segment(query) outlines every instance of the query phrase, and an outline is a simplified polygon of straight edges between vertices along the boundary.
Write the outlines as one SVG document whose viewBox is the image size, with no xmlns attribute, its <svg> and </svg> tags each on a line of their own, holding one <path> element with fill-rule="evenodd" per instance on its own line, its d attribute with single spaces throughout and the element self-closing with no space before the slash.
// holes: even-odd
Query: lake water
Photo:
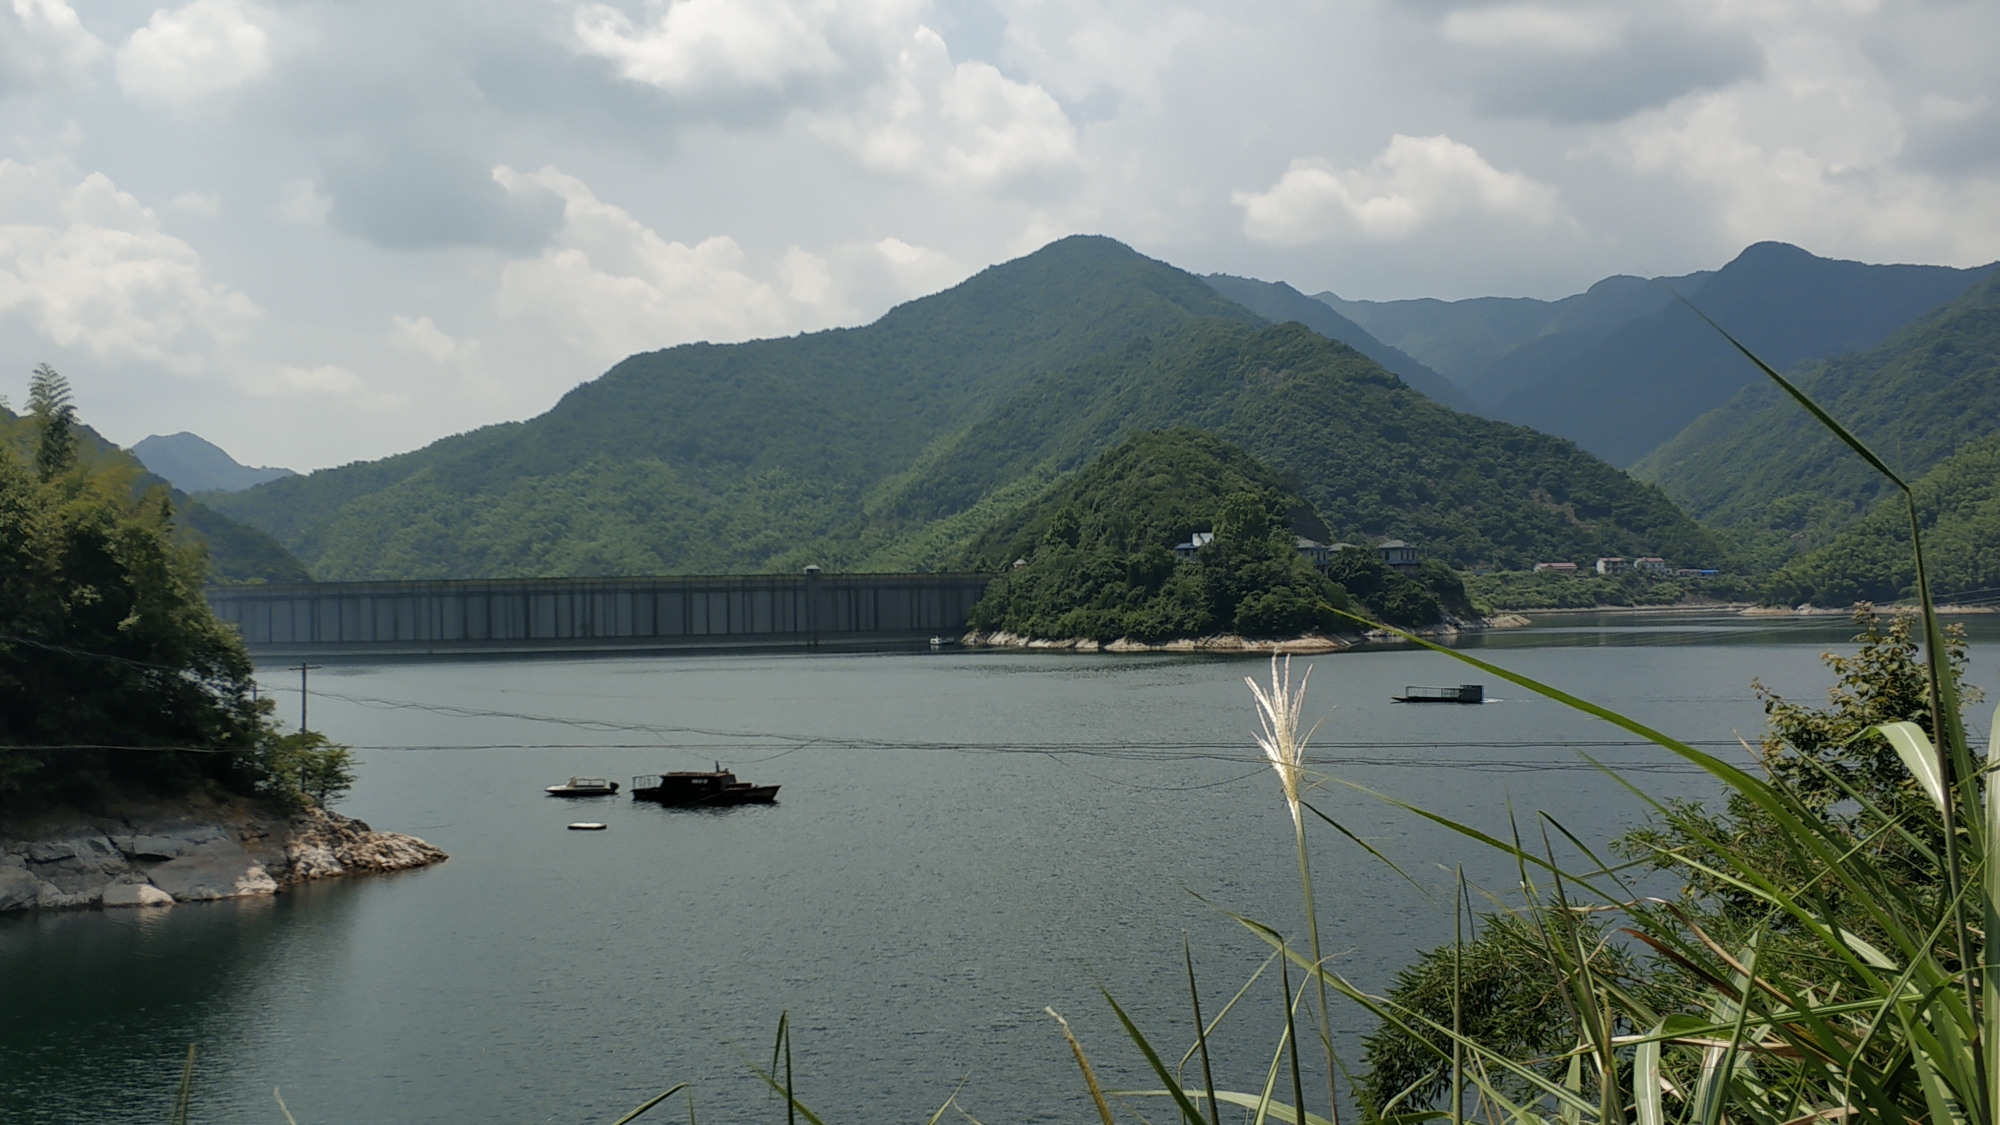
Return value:
<svg viewBox="0 0 2000 1125">
<path fill-rule="evenodd" d="M 959 1103 L 985 1123 L 1081 1120 L 1090 1111 L 1049 1005 L 1067 1015 L 1111 1084 L 1150 1084 L 1097 989 L 1104 986 L 1174 1055 L 1191 1042 L 1180 943 L 1188 935 L 1211 1016 L 1264 957 L 1224 908 L 1300 933 L 1291 827 L 1273 774 L 1256 756 L 1247 675 L 1266 674 L 1261 659 L 945 651 L 937 653 L 420 662 L 330 666 L 313 673 L 312 726 L 357 747 L 366 766 L 341 811 L 431 840 L 453 857 L 432 870 L 308 886 L 269 900 L 0 918 L 0 1119 L 10 1123 L 163 1121 L 189 1043 L 199 1046 L 194 1121 L 282 1123 L 274 1087 L 301 1123 L 609 1122 L 671 1083 L 694 1082 L 697 1114 L 713 1120 L 779 1120 L 783 1111 L 749 1068 L 767 1061 L 780 1012 L 791 1012 L 800 1097 L 830 1121 L 922 1121 L 963 1082 Z M 1583 760 L 1594 755 L 1658 796 L 1705 796 L 1709 788 L 1659 751 L 1434 653 L 1384 649 L 1314 658 L 1309 713 L 1326 716 L 1314 754 L 1328 781 L 1309 799 L 1398 863 L 1432 898 L 1323 825 L 1310 835 L 1326 948 L 1359 984 L 1380 988 L 1418 949 L 1450 939 L 1449 865 L 1499 893 L 1514 881 L 1508 864 L 1344 781 L 1498 831 L 1546 811 L 1584 840 L 1602 841 L 1640 818 L 1636 800 Z M 1853 632 L 1839 620 L 1566 615 L 1468 641 L 1483 656 L 1691 739 L 1721 743 L 1762 729 L 1751 679 L 1816 702 L 1830 682 L 1817 657 Z M 628 777 L 719 761 L 751 781 L 783 784 L 776 806 L 702 812 L 544 798 L 540 789 L 575 773 Z M 1281 1015 L 1276 982 L 1261 982 L 1222 1031 L 1215 1058 L 1221 1086 L 1260 1086 Z M 1400 687 L 1482 680 L 1495 701 L 1479 707 L 1393 705 Z M 1975 620 L 1973 682 L 1995 686 L 1992 620 Z M 1335 1018 L 1350 1059 L 1370 1024 L 1349 1009 Z M 265 684 L 296 709 L 296 676 L 271 668 Z M 564 831 L 584 817 L 609 823 L 602 834 Z M 647 1119 L 687 1113 L 678 1096 Z"/>
</svg>

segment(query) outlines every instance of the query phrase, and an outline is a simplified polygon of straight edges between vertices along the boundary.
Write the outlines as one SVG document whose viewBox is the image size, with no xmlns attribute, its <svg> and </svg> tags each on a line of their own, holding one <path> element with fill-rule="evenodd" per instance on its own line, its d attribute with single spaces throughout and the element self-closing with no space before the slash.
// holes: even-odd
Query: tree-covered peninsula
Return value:
<svg viewBox="0 0 2000 1125">
<path fill-rule="evenodd" d="M 1254 639 L 1331 633 L 1355 623 L 1334 611 L 1351 609 L 1399 625 L 1436 624 L 1447 608 L 1465 612 L 1464 595 L 1450 569 L 1434 563 L 1420 583 L 1382 565 L 1371 548 L 1338 551 L 1323 570 L 1300 547 L 1301 538 L 1324 548 L 1329 533 L 1323 520 L 1284 478 L 1234 444 L 1198 430 L 1181 428 L 1136 434 L 979 536 L 960 561 L 963 566 L 1006 568 L 971 614 L 971 629 L 1035 639 L 1149 642 L 1230 633 Z"/>
<path fill-rule="evenodd" d="M 0 808 L 17 812 L 56 803 L 99 802 L 117 793 L 175 794 L 210 785 L 244 794 L 263 793 L 287 805 L 316 790 L 324 798 L 345 787 L 346 751 L 315 735 L 282 733 L 254 691 L 253 667 L 236 633 L 215 617 L 201 594 L 208 567 L 206 547 L 178 526 L 173 498 L 164 484 L 144 488 L 129 457 L 102 455 L 85 442 L 62 376 L 44 367 L 35 374 L 27 416 L 0 420 L 0 691 Z"/>
</svg>

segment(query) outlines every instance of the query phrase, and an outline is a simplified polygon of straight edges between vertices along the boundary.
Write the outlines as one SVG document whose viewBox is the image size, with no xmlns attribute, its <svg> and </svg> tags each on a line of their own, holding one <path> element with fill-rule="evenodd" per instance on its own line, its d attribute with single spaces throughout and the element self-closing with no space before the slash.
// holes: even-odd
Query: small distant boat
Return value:
<svg viewBox="0 0 2000 1125">
<path fill-rule="evenodd" d="M 619 784 L 600 777 L 585 777 L 573 776 L 564 784 L 546 787 L 544 791 L 553 796 L 568 797 L 589 797 L 613 795 L 619 791 Z"/>
<path fill-rule="evenodd" d="M 1392 697 L 1393 702 L 1406 703 L 1445 703 L 1478 704 L 1484 702 L 1483 685 L 1477 684 L 1454 686 L 1406 686 L 1404 694 Z"/>
<path fill-rule="evenodd" d="M 738 781 L 734 773 L 721 769 L 719 763 L 714 771 L 680 771 L 634 777 L 632 793 L 633 799 L 680 807 L 715 807 L 773 803 L 780 787 L 776 785 L 759 786 Z"/>
<path fill-rule="evenodd" d="M 605 831 L 608 826 L 601 822 L 574 822 L 567 825 L 568 830 L 577 831 Z"/>
</svg>

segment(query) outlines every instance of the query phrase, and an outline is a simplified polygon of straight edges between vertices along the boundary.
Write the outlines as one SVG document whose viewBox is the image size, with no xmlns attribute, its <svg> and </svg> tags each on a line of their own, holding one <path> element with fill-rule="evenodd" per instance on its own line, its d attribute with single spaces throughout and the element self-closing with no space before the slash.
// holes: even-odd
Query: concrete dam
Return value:
<svg viewBox="0 0 2000 1125">
<path fill-rule="evenodd" d="M 741 648 L 894 647 L 959 636 L 991 577 L 972 575 L 836 575 L 808 574 L 709 577 L 497 579 L 211 586 L 205 595 L 219 617 L 237 628 L 253 656 L 260 658 L 550 652 L 701 650 Z"/>
</svg>

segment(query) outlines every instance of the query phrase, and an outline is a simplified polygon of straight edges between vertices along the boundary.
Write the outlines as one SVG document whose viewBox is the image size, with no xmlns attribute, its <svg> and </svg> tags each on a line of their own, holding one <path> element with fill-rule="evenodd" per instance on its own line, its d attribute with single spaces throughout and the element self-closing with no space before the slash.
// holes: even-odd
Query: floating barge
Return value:
<svg viewBox="0 0 2000 1125">
<path fill-rule="evenodd" d="M 1406 686 L 1404 694 L 1392 697 L 1393 702 L 1406 703 L 1444 703 L 1479 704 L 1484 702 L 1483 685 L 1476 684 L 1453 686 Z"/>
<path fill-rule="evenodd" d="M 677 807 L 722 807 L 749 804 L 772 804 L 780 787 L 776 785 L 759 786 L 738 781 L 734 773 L 719 768 L 713 771 L 673 772 L 633 778 L 632 798 Z"/>
</svg>

